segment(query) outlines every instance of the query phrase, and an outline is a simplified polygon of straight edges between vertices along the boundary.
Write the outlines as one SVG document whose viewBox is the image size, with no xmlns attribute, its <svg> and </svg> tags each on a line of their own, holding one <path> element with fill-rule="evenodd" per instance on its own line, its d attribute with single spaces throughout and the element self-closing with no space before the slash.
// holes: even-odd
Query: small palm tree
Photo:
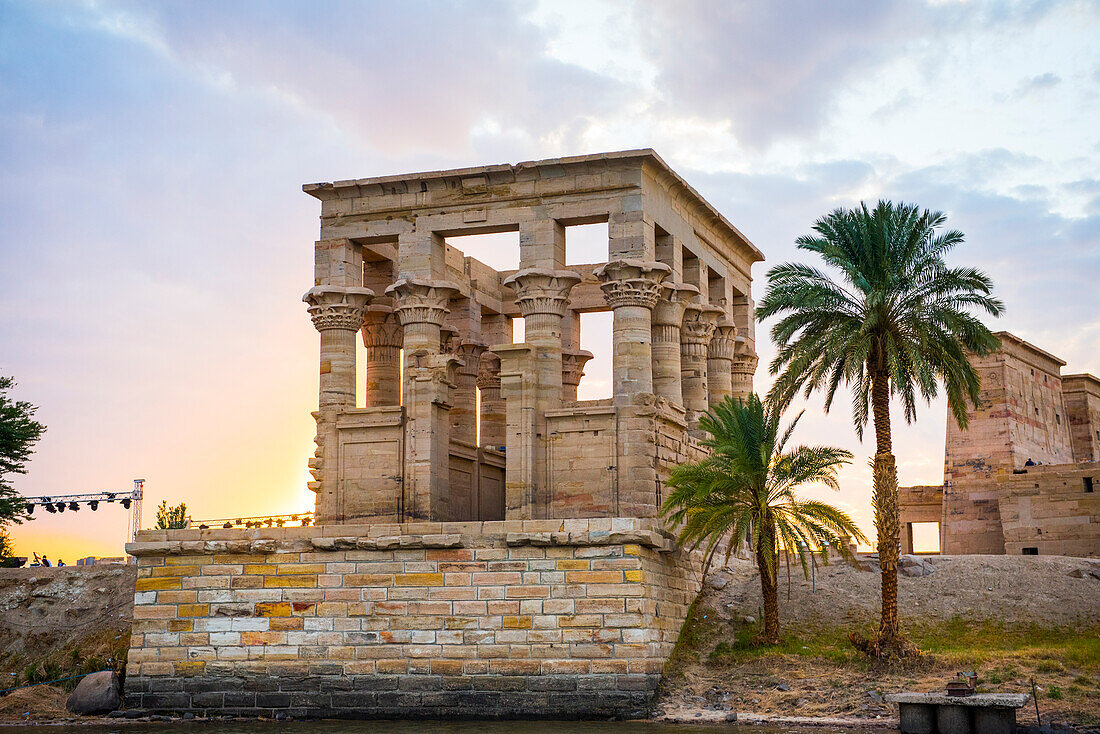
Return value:
<svg viewBox="0 0 1100 734">
<path fill-rule="evenodd" d="M 814 223 L 815 234 L 797 239 L 798 248 L 816 253 L 842 276 L 840 281 L 809 265 L 787 263 L 768 272 L 769 288 L 757 311 L 758 318 L 781 316 L 770 332 L 779 350 L 770 371 L 779 375 L 769 396 L 786 406 L 801 389 L 807 395 L 824 388 L 826 413 L 841 383 L 852 389 L 854 423 L 860 438 L 872 412 L 877 445 L 873 468 L 874 487 L 872 496 L 881 570 L 881 618 L 877 637 L 869 643 L 853 633 L 852 642 L 880 657 L 902 654 L 912 649 L 899 633 L 897 582 L 900 524 L 890 418 L 890 397 L 900 398 L 907 423 L 915 420 L 918 395 L 930 402 L 942 382 L 954 417 L 961 429 L 967 426 L 967 403 L 978 403 L 980 383 L 966 352 L 985 355 L 999 347 L 999 341 L 971 311 L 975 309 L 996 316 L 1003 312 L 1003 304 L 992 296 L 992 281 L 978 269 L 948 267 L 942 256 L 964 240 L 958 230 L 939 232 L 946 216 L 911 205 L 880 201 L 871 212 L 865 205 L 853 210 L 838 209 Z"/>
<path fill-rule="evenodd" d="M 711 454 L 699 461 L 682 464 L 673 470 L 667 484 L 673 490 L 663 506 L 663 513 L 679 530 L 680 542 L 690 549 L 704 548 L 704 567 L 708 567 L 716 552 L 725 545 L 725 558 L 744 543 L 753 551 L 760 576 L 764 610 L 763 642 L 777 643 L 780 631 L 777 587 L 778 547 L 797 550 L 804 572 L 808 573 L 811 553 L 817 551 L 827 564 L 829 544 L 848 554 L 846 538 L 867 541 L 848 514 L 823 502 L 798 499 L 793 489 L 808 483 L 820 483 L 837 490 L 837 468 L 852 459 L 850 451 L 826 446 L 798 446 L 786 452 L 786 445 L 801 415 L 780 431 L 781 409 L 764 403 L 754 394 L 742 402 L 728 397 L 700 419 L 699 427 L 710 436 L 702 442 Z"/>
</svg>

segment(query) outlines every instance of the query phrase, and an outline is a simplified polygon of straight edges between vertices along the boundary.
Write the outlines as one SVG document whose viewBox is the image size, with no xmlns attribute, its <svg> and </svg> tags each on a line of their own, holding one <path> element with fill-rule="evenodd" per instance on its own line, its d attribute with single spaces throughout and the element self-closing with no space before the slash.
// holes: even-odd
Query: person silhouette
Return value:
<svg viewBox="0 0 1100 734">
<path fill-rule="evenodd" d="M 42 566 L 47 567 L 51 567 L 52 565 L 48 558 L 44 554 L 41 558 L 41 560 Z"/>
<path fill-rule="evenodd" d="M 1028 458 L 1024 465 L 1026 467 L 1035 466 L 1035 462 L 1030 458 Z"/>
</svg>

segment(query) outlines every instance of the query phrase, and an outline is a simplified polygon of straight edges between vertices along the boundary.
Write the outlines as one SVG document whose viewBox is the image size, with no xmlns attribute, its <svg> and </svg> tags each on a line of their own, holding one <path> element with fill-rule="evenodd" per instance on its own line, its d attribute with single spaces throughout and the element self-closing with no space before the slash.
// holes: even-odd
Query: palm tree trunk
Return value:
<svg viewBox="0 0 1100 734">
<path fill-rule="evenodd" d="M 900 543 L 900 523 L 898 501 L 898 484 L 895 459 L 892 453 L 892 446 L 889 407 L 889 374 L 884 370 L 877 370 L 872 373 L 871 398 L 877 445 L 873 473 L 873 502 L 881 575 L 881 615 L 877 646 L 880 650 L 898 648 L 897 642 L 900 638 L 897 593 L 897 567 Z"/>
<path fill-rule="evenodd" d="M 761 588 L 763 603 L 763 622 L 764 626 L 762 637 L 766 643 L 773 644 L 779 641 L 780 626 L 778 608 L 777 577 L 777 559 L 775 551 L 775 541 L 772 533 L 762 529 L 758 546 L 756 550 L 756 559 L 761 582 Z M 768 562 L 767 548 L 770 543 L 772 563 Z"/>
</svg>

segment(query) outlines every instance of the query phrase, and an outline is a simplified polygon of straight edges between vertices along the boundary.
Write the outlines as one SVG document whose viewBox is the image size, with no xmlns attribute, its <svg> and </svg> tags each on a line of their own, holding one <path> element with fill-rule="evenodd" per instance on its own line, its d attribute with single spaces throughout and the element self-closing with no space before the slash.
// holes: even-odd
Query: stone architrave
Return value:
<svg viewBox="0 0 1100 734">
<path fill-rule="evenodd" d="M 365 407 L 398 406 L 401 398 L 400 371 L 400 353 L 402 346 L 402 328 L 392 307 L 384 304 L 372 304 L 368 309 L 361 333 L 366 355 Z"/>
<path fill-rule="evenodd" d="M 631 405 L 640 394 L 653 394 L 652 343 L 652 312 L 661 295 L 662 282 L 672 270 L 664 263 L 625 259 L 612 261 L 595 270 L 594 274 L 599 281 L 606 302 L 613 312 L 613 392 L 615 405 Z"/>
<path fill-rule="evenodd" d="M 522 457 L 509 449 L 506 459 L 509 466 L 523 464 L 534 468 L 530 476 L 535 485 L 520 493 L 513 487 L 512 497 L 523 496 L 533 503 L 532 509 L 523 511 L 525 516 L 544 517 L 549 500 L 547 489 L 545 412 L 562 406 L 562 320 L 568 305 L 569 291 L 583 279 L 574 271 L 537 268 L 528 268 L 519 271 L 504 281 L 504 285 L 515 290 L 517 305 L 525 321 L 525 342 L 531 350 L 524 357 L 530 361 L 523 368 L 533 383 L 524 392 L 524 408 L 532 410 L 534 437 L 526 446 L 534 456 Z M 514 401 L 513 392 L 502 385 L 505 401 Z M 509 483 L 512 477 L 525 476 L 522 472 L 508 470 Z M 512 408 L 508 405 L 509 435 L 513 434 L 511 427 Z M 505 509 L 512 509 L 509 503 Z"/>
<path fill-rule="evenodd" d="M 683 402 L 681 368 L 681 328 L 685 309 L 690 302 L 699 297 L 699 289 L 693 285 L 682 283 L 664 283 L 662 296 L 657 302 L 653 311 L 652 344 L 653 388 L 655 394 L 681 406 Z"/>
<path fill-rule="evenodd" d="M 584 350 L 564 350 L 563 355 L 562 382 L 563 386 L 563 402 L 575 402 L 578 398 L 578 389 L 580 382 L 584 375 L 584 365 L 593 358 L 592 353 Z"/>
<path fill-rule="evenodd" d="M 710 405 L 716 405 L 732 395 L 732 363 L 735 358 L 737 342 L 737 327 L 728 317 L 722 316 L 718 322 L 708 346 L 707 366 L 708 399 Z"/>
<path fill-rule="evenodd" d="M 480 410 L 480 445 L 502 452 L 506 443 L 506 412 L 505 403 L 501 395 L 501 360 L 494 352 L 485 352 L 481 357 L 476 385 L 480 392 L 481 401 Z"/>
<path fill-rule="evenodd" d="M 456 356 L 440 353 L 441 328 L 447 315 L 449 300 L 460 291 L 451 281 L 399 279 L 385 291 L 394 298 L 395 311 L 402 326 L 405 357 L 404 401 L 406 414 L 405 431 L 405 482 L 403 486 L 403 517 L 407 520 L 447 519 L 440 515 L 448 500 L 449 478 L 449 427 L 448 413 L 451 408 L 455 369 L 460 361 Z"/>
<path fill-rule="evenodd" d="M 681 359 L 683 399 L 689 425 L 697 424 L 699 417 L 708 410 L 707 354 L 709 345 L 722 310 L 706 304 L 692 303 L 686 309 L 681 335 Z"/>
</svg>

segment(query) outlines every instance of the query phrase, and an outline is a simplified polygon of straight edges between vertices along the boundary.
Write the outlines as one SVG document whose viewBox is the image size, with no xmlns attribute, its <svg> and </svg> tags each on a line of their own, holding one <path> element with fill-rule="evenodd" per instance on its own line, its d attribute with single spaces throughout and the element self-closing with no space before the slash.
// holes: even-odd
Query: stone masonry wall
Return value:
<svg viewBox="0 0 1100 734">
<path fill-rule="evenodd" d="M 1001 513 L 1004 529 L 1006 554 L 1021 554 L 1026 547 L 1042 555 L 1095 556 L 1100 554 L 1100 465 L 1077 464 L 1035 467 L 1028 467 L 1026 473 L 1010 475 L 1001 480 Z"/>
<path fill-rule="evenodd" d="M 127 706 L 148 711 L 271 716 L 283 711 L 295 717 L 558 718 L 639 716 L 649 706 L 698 584 L 692 557 L 676 549 L 651 520 L 610 519 L 350 526 L 248 530 L 143 531 L 127 550 L 139 559 L 133 632 L 126 679 Z"/>
</svg>

